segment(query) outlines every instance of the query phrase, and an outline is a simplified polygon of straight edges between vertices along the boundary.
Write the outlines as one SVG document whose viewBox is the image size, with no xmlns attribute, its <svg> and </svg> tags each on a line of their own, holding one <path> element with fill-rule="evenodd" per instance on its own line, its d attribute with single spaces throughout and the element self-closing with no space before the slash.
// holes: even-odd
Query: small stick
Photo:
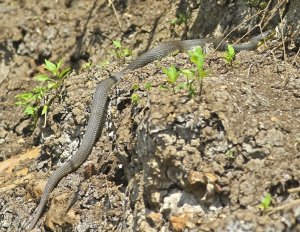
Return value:
<svg viewBox="0 0 300 232">
<path fill-rule="evenodd" d="M 288 193 L 295 193 L 300 192 L 300 187 L 296 187 L 298 188 L 292 188 L 288 189 Z"/>
<path fill-rule="evenodd" d="M 296 199 L 298 200 L 295 200 L 291 202 L 285 204 L 272 209 L 270 209 L 270 211 L 266 214 L 269 215 L 273 214 L 284 209 L 288 209 L 287 210 L 294 207 L 295 206 L 299 204 L 300 204 L 300 199 Z"/>
<path fill-rule="evenodd" d="M 300 52 L 300 48 L 299 48 L 292 62 L 292 66 L 294 64 L 296 64 L 296 59 L 298 56 Z"/>
<path fill-rule="evenodd" d="M 117 12 L 113 3 L 113 0 L 108 0 L 108 4 L 109 2 L 108 6 L 112 6 L 113 10 L 115 15 L 120 28 L 122 28 L 121 21 L 119 20 L 119 16 Z"/>
</svg>

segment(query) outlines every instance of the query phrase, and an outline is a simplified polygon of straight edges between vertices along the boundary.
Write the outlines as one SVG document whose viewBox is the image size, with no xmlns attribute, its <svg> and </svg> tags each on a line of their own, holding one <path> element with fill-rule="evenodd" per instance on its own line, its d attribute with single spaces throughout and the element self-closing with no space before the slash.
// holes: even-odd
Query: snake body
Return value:
<svg viewBox="0 0 300 232">
<path fill-rule="evenodd" d="M 33 229 L 41 216 L 50 194 L 52 191 L 63 177 L 79 168 L 86 160 L 90 154 L 96 141 L 101 134 L 105 121 L 105 117 L 108 95 L 113 85 L 117 83 L 127 72 L 140 68 L 153 61 L 161 58 L 173 52 L 178 51 L 180 52 L 192 49 L 197 46 L 203 46 L 208 43 L 213 43 L 214 47 L 218 46 L 218 50 L 224 50 L 226 47 L 226 43 L 219 44 L 223 39 L 193 39 L 195 40 L 173 41 L 163 43 L 151 49 L 134 60 L 123 69 L 110 77 L 105 79 L 98 84 L 94 94 L 90 116 L 86 128 L 86 132 L 76 153 L 69 160 L 56 170 L 53 173 L 50 177 L 46 185 L 40 200 L 39 204 L 36 209 L 34 216 L 27 227 L 27 232 Z M 254 37 L 247 43 L 233 45 L 236 52 L 243 50 L 255 50 L 259 42 L 269 34 L 269 30 L 259 35 Z"/>
</svg>

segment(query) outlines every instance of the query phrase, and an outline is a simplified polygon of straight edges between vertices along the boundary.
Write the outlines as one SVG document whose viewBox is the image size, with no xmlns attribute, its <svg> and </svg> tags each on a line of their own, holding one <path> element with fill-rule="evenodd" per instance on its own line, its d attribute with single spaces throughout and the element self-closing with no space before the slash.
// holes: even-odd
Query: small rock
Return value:
<svg viewBox="0 0 300 232">
<path fill-rule="evenodd" d="M 25 140 L 22 138 L 21 138 L 16 141 L 18 142 L 16 143 L 21 144 L 25 143 Z"/>
<path fill-rule="evenodd" d="M 44 33 L 44 37 L 49 41 L 54 40 L 57 36 L 57 29 L 54 27 L 48 27 L 46 31 Z"/>
<path fill-rule="evenodd" d="M 153 224 L 153 226 L 157 227 L 158 225 L 159 227 L 162 221 L 162 215 L 159 213 L 151 212 L 145 217 L 151 222 L 149 223 Z"/>
<path fill-rule="evenodd" d="M 191 228 L 193 223 L 191 222 L 190 221 L 192 217 L 192 214 L 188 213 L 190 212 L 186 212 L 178 216 L 171 216 L 170 219 L 171 225 L 174 231 L 178 232 L 180 231 L 184 231 L 185 228 Z"/>
<path fill-rule="evenodd" d="M 0 128 L 0 138 L 3 139 L 6 137 L 7 133 L 7 131 L 2 128 Z"/>
<path fill-rule="evenodd" d="M 29 120 L 25 120 L 23 121 L 16 127 L 16 131 L 17 135 L 22 135 L 27 134 L 30 130 L 30 125 Z"/>
</svg>

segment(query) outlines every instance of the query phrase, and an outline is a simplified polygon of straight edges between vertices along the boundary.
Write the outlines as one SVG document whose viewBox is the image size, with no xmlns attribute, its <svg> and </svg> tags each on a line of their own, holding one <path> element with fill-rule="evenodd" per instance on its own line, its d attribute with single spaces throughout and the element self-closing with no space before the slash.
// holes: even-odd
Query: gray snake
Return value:
<svg viewBox="0 0 300 232">
<path fill-rule="evenodd" d="M 34 216 L 27 227 L 27 232 L 33 229 L 41 216 L 50 194 L 52 191 L 63 177 L 80 167 L 86 160 L 90 154 L 95 143 L 101 134 L 105 120 L 106 106 L 108 98 L 108 95 L 113 85 L 117 83 L 127 72 L 140 68 L 153 61 L 176 51 L 182 52 L 183 51 L 189 50 L 197 46 L 203 46 L 208 43 L 212 43 L 216 48 L 218 45 L 218 50 L 222 50 L 226 49 L 226 43 L 219 44 L 223 39 L 193 39 L 195 40 L 173 41 L 160 44 L 158 46 L 151 49 L 134 60 L 123 69 L 115 74 L 105 79 L 98 84 L 94 94 L 90 116 L 87 125 L 86 130 L 81 143 L 76 153 L 65 163 L 52 173 L 46 185 L 40 201 L 38 207 L 36 208 Z M 247 43 L 233 45 L 236 52 L 243 50 L 253 50 L 257 48 L 259 42 L 267 36 L 271 32 L 268 31 L 254 37 Z"/>
</svg>

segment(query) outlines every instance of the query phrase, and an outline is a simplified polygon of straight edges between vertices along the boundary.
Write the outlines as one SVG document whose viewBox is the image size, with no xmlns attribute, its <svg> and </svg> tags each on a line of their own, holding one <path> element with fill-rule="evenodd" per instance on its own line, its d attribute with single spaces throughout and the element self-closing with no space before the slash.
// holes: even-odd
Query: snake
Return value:
<svg viewBox="0 0 300 232">
<path fill-rule="evenodd" d="M 212 44 L 217 50 L 224 51 L 227 47 L 227 42 L 223 42 L 224 39 L 220 38 L 205 38 L 203 39 L 196 39 L 177 41 L 170 41 L 160 44 L 146 52 L 129 63 L 126 67 L 105 79 L 100 82 L 97 86 L 93 97 L 89 119 L 86 127 L 86 131 L 84 135 L 81 143 L 77 151 L 72 157 L 56 170 L 52 174 L 48 180 L 43 192 L 39 203 L 35 210 L 33 218 L 27 224 L 26 231 L 31 231 L 37 223 L 42 215 L 50 194 L 60 181 L 65 176 L 79 168 L 88 158 L 95 144 L 100 137 L 105 123 L 107 105 L 109 94 L 113 86 L 123 78 L 126 73 L 142 67 L 156 60 L 164 57 L 174 52 L 182 52 L 193 49 L 198 46 L 203 47 L 207 44 Z M 271 30 L 268 30 L 250 39 L 247 43 L 235 44 L 232 45 L 235 51 L 235 52 L 255 50 L 261 41 L 269 35 Z"/>
</svg>

